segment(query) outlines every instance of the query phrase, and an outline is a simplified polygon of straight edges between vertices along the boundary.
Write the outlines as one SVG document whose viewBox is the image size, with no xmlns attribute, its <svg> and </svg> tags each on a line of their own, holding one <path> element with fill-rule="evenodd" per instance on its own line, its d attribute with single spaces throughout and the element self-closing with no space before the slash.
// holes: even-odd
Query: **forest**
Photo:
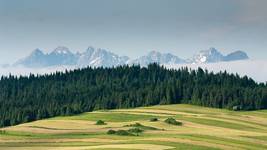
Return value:
<svg viewBox="0 0 267 150">
<path fill-rule="evenodd" d="M 254 110 L 267 108 L 267 83 L 258 83 L 246 76 L 241 77 L 237 74 L 230 74 L 225 71 L 217 73 L 210 72 L 202 69 L 192 70 L 185 67 L 178 69 L 168 69 L 155 63 L 147 67 L 133 66 L 121 66 L 110 68 L 93 68 L 89 67 L 81 69 L 69 70 L 43 75 L 15 76 L 11 75 L 7 76 L 2 76 L 0 82 L 0 127 L 8 126 L 56 116 L 61 116 L 78 114 L 84 112 L 102 109 L 106 109 L 129 108 L 162 104 L 178 104 L 183 103 L 218 108 L 225 108 L 233 110 Z"/>
</svg>

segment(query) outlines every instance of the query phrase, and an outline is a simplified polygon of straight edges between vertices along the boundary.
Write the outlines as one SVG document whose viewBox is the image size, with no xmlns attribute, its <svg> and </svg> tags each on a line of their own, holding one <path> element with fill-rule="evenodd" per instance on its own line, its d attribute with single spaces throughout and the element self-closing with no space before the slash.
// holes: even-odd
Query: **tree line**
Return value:
<svg viewBox="0 0 267 150">
<path fill-rule="evenodd" d="M 50 117 L 70 115 L 101 109 L 105 109 L 128 108 L 161 104 L 176 104 L 183 103 L 218 108 L 222 108 L 248 110 L 267 109 L 267 83 L 258 83 L 246 76 L 241 78 L 238 74 L 229 74 L 225 72 L 214 73 L 200 68 L 196 70 L 192 70 L 187 68 L 173 69 L 167 69 L 157 64 L 151 64 L 147 67 L 133 66 L 122 66 L 110 68 L 93 68 L 89 67 L 75 70 L 42 75 L 16 76 L 2 76 L 0 82 L 0 127 L 9 126 Z"/>
</svg>

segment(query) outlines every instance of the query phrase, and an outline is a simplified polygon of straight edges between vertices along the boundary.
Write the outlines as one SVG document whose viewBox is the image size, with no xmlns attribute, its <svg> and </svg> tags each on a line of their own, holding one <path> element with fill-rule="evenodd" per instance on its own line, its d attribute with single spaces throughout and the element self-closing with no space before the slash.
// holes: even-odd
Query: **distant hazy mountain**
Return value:
<svg viewBox="0 0 267 150">
<path fill-rule="evenodd" d="M 71 65 L 76 65 L 78 57 L 75 54 L 71 53 L 69 49 L 65 47 L 58 47 L 50 53 L 48 54 L 43 53 L 40 49 L 36 49 L 28 56 L 18 61 L 14 64 L 16 66 L 21 65 L 27 67 L 33 68 L 46 67 L 52 66 Z"/>
<path fill-rule="evenodd" d="M 219 51 L 214 48 L 209 48 L 211 49 L 201 51 L 197 54 L 192 57 L 192 58 L 188 60 L 188 62 L 193 63 L 207 63 L 218 62 L 223 61 L 223 57 L 224 57 Z"/>
<path fill-rule="evenodd" d="M 132 61 L 130 61 L 130 64 L 140 64 L 140 66 L 147 66 L 148 64 L 156 62 L 156 63 L 163 64 L 176 64 L 185 63 L 185 61 L 176 56 L 169 53 L 162 53 L 154 51 L 152 51 L 147 54 L 149 55 L 146 55 Z"/>
<path fill-rule="evenodd" d="M 89 47 L 84 53 L 77 53 L 75 54 L 71 52 L 68 48 L 64 47 L 58 47 L 50 53 L 48 54 L 44 54 L 41 50 L 37 49 L 33 51 L 30 55 L 18 61 L 13 65 L 16 66 L 22 66 L 32 68 L 38 68 L 56 66 L 71 66 L 84 67 L 88 66 L 99 67 L 101 66 L 108 67 L 116 66 L 126 64 L 126 63 L 129 59 L 129 58 L 125 56 L 121 57 L 115 54 L 103 49 L 94 49 L 93 47 Z"/>
<path fill-rule="evenodd" d="M 68 48 L 64 47 L 57 47 L 56 49 L 49 54 L 47 56 L 47 61 L 46 59 L 48 66 L 67 65 L 75 65 L 77 64 L 78 56 L 78 55 L 72 53 Z"/>
<path fill-rule="evenodd" d="M 8 64 L 0 64 L 0 68 L 7 68 L 11 66 Z"/>
<path fill-rule="evenodd" d="M 249 59 L 248 55 L 244 52 L 242 51 L 238 51 L 231 53 L 224 57 L 224 61 L 229 61 L 242 60 Z"/>
<path fill-rule="evenodd" d="M 169 53 L 162 53 L 155 51 L 150 52 L 146 55 L 136 59 L 130 60 L 130 58 L 126 56 L 120 56 L 111 52 L 107 50 L 98 48 L 90 47 L 84 52 L 80 53 L 73 53 L 67 48 L 62 46 L 58 47 L 50 53 L 46 54 L 41 51 L 42 50 L 37 49 L 32 52 L 29 56 L 18 61 L 13 65 L 18 66 L 22 66 L 32 68 L 38 68 L 56 66 L 67 66 L 84 67 L 88 66 L 97 67 L 103 66 L 104 67 L 109 67 L 123 65 L 127 64 L 131 65 L 134 64 L 138 64 L 141 66 L 146 66 L 150 63 L 154 63 L 155 62 L 161 64 L 192 64 L 211 63 L 227 61 L 231 61 L 249 59 L 246 53 L 241 51 L 237 51 L 229 54 L 225 56 L 218 51 L 214 47 L 207 50 L 201 51 L 195 55 L 191 58 L 186 60 L 179 58 L 179 57 Z"/>
<path fill-rule="evenodd" d="M 192 63 L 212 63 L 226 61 L 231 61 L 242 60 L 249 59 L 249 58 L 245 52 L 239 51 L 234 52 L 229 54 L 225 56 L 219 52 L 217 49 L 213 48 L 209 48 L 211 49 L 201 51 L 197 54 L 192 57 L 192 58 L 187 60 L 187 62 Z"/>
<path fill-rule="evenodd" d="M 121 57 L 113 53 L 103 49 L 96 49 L 92 47 L 89 47 L 84 53 L 80 54 L 79 58 L 78 59 L 77 65 L 81 67 L 90 66 L 94 67 L 98 67 L 102 66 L 105 67 L 109 67 L 121 65 L 127 64 L 125 63 L 130 59 L 126 56 Z"/>
<path fill-rule="evenodd" d="M 40 49 L 35 49 L 30 55 L 22 59 L 21 59 L 14 64 L 14 66 L 22 65 L 23 66 L 32 68 L 39 67 L 45 67 L 47 66 L 49 61 L 47 59 L 47 55 L 43 53 Z"/>
</svg>

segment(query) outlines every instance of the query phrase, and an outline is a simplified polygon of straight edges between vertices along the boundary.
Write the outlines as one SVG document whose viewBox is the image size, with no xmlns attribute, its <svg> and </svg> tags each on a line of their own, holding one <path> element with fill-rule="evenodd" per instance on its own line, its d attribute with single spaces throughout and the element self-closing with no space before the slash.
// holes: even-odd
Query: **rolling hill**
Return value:
<svg viewBox="0 0 267 150">
<path fill-rule="evenodd" d="M 143 107 L 132 109 L 103 110 L 85 113 L 73 116 L 64 116 L 32 122 L 6 128 L 2 128 L 0 132 L 0 149 L 11 150 L 32 150 L 36 149 L 43 150 L 48 150 L 52 149 L 63 150 L 94 149 L 94 150 L 109 149 L 159 150 L 176 149 L 193 149 L 197 150 L 216 149 L 258 149 L 267 149 L 267 110 L 236 112 L 223 109 L 218 109 L 189 105 L 180 104 L 178 105 L 161 105 L 149 107 Z M 122 135 L 118 134 L 107 134 L 108 130 L 120 131 L 118 130 L 128 131 L 134 127 L 142 129 L 143 132 L 139 134 Z M 175 118 L 177 121 L 182 122 L 182 126 L 177 126 L 165 123 L 164 120 L 168 118 Z M 102 120 L 107 124 L 99 125 L 94 124 L 99 120 Z M 157 118 L 159 121 L 150 121 L 152 118 Z"/>
<path fill-rule="evenodd" d="M 267 108 L 267 85 L 262 83 L 257 83 L 253 80 L 247 77 L 243 77 L 225 72 L 215 73 L 204 70 L 200 68 L 196 70 L 190 70 L 186 68 L 171 70 L 156 64 L 150 64 L 147 68 L 138 66 L 125 66 L 113 68 L 91 68 L 79 69 L 63 73 L 59 72 L 53 74 L 40 76 L 31 75 L 28 77 L 18 77 L 14 76 L 2 77 L 0 81 L 0 127 L 10 126 L 57 116 L 79 114 L 85 112 L 102 109 L 107 109 L 130 108 L 163 104 L 192 104 L 215 108 L 222 108 L 244 110 L 258 110 Z"/>
</svg>

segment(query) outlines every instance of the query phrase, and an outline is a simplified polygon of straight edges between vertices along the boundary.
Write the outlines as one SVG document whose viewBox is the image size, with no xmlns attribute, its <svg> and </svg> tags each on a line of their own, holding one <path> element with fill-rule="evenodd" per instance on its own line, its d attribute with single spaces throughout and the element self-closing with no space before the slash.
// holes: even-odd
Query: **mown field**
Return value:
<svg viewBox="0 0 267 150">
<path fill-rule="evenodd" d="M 59 117 L 38 121 L 0 129 L 0 149 L 7 150 L 31 150 L 35 149 L 42 150 L 76 150 L 80 149 L 87 150 L 101 150 L 105 149 L 114 150 L 121 150 L 125 149 L 142 150 L 189 149 L 197 150 L 218 149 L 231 149 L 235 150 L 242 149 L 267 149 L 267 110 L 243 112 L 236 112 L 225 110 L 208 108 L 196 106 L 179 104 L 181 105 L 165 105 L 148 107 L 144 107 L 133 109 L 107 110 L 85 113 L 75 116 L 63 117 Z M 127 131 L 133 128 L 132 124 L 139 123 L 142 133 L 128 135 L 106 134 L 110 130 L 123 130 Z M 182 126 L 171 125 L 164 122 L 168 118 L 175 118 L 177 121 L 182 122 Z M 97 120 L 102 120 L 107 124 L 103 125 L 96 125 Z M 159 120 L 153 122 L 149 120 L 152 118 L 158 118 Z"/>
</svg>

